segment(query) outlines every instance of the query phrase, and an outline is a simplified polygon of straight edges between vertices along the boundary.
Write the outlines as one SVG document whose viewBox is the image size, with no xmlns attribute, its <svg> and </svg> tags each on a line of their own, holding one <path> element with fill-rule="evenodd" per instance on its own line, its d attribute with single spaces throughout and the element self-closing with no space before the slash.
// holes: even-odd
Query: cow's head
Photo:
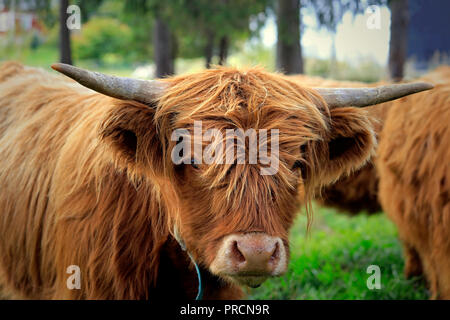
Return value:
<svg viewBox="0 0 450 320">
<path fill-rule="evenodd" d="M 311 191 L 362 165 L 373 151 L 375 139 L 371 124 L 364 110 L 356 108 L 392 99 L 428 88 L 426 85 L 401 85 L 368 89 L 319 89 L 305 88 L 283 76 L 254 69 L 243 71 L 227 68 L 208 70 L 198 74 L 176 77 L 158 81 L 145 81 L 112 77 L 58 64 L 55 68 L 88 87 L 119 99 L 106 117 L 101 127 L 100 137 L 111 146 L 117 165 L 126 168 L 131 173 L 151 180 L 161 192 L 161 197 L 167 212 L 167 223 L 174 236 L 185 245 L 196 261 L 217 276 L 251 286 L 257 286 L 268 277 L 280 275 L 286 271 L 288 260 L 288 233 L 298 207 L 298 192 L 303 193 L 305 199 L 311 199 Z"/>
</svg>

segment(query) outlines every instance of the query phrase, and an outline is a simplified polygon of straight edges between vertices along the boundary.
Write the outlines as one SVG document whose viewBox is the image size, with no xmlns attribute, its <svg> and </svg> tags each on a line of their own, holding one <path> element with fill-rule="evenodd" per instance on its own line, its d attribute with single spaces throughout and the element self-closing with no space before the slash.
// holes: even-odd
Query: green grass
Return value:
<svg viewBox="0 0 450 320">
<path fill-rule="evenodd" d="M 59 58 L 57 50 L 56 49 L 44 46 L 42 46 L 34 50 L 27 48 L 22 48 L 0 47 L 0 51 L 1 61 L 8 60 L 13 60 L 21 62 L 24 64 L 29 66 L 42 67 L 50 69 L 51 63 L 57 62 Z"/>
<path fill-rule="evenodd" d="M 401 299 L 428 299 L 428 294 L 421 279 L 406 280 L 403 274 L 403 261 L 401 245 L 398 239 L 395 226 L 382 214 L 372 216 L 362 215 L 351 217 L 336 213 L 333 209 L 316 208 L 314 210 L 314 223 L 309 236 L 305 236 L 306 219 L 303 214 L 298 218 L 293 228 L 290 239 L 291 243 L 291 258 L 288 272 L 282 277 L 268 280 L 260 287 L 256 289 L 248 289 L 248 298 L 253 299 Z M 381 289 L 368 290 L 366 283 L 371 274 L 366 273 L 368 265 L 378 265 L 381 270 Z"/>
</svg>

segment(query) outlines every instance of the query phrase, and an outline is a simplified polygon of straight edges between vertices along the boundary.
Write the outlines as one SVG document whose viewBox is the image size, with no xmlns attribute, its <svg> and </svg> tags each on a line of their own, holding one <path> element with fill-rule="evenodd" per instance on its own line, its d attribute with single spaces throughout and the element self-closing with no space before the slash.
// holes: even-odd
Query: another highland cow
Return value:
<svg viewBox="0 0 450 320">
<path fill-rule="evenodd" d="M 442 67 L 423 78 L 435 85 L 435 89 L 425 94 L 420 94 L 412 98 L 406 97 L 393 104 L 386 117 L 380 139 L 376 164 L 380 176 L 379 197 L 384 210 L 397 226 L 403 243 L 406 262 L 405 273 L 407 277 L 424 274 L 428 281 L 433 298 L 450 299 L 450 80 L 450 67 Z"/>
</svg>

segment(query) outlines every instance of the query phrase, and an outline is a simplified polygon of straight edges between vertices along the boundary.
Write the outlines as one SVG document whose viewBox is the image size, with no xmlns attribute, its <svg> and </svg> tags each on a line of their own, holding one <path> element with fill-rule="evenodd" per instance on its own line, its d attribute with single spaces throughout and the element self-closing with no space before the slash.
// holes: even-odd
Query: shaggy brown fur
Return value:
<svg viewBox="0 0 450 320">
<path fill-rule="evenodd" d="M 317 197 L 316 201 L 321 205 L 335 208 L 344 213 L 352 215 L 357 214 L 364 211 L 370 214 L 382 211 L 378 198 L 378 176 L 374 164 L 375 157 L 372 157 L 363 167 L 341 177 L 334 183 L 324 187 L 316 192 Z M 341 81 L 301 75 L 290 76 L 296 81 L 299 81 L 305 85 L 315 87 L 367 87 L 379 85 L 383 85 L 383 82 L 369 84 L 361 82 L 351 81 Z M 384 119 L 393 102 L 388 102 L 367 108 L 377 136 L 381 131 Z"/>
<path fill-rule="evenodd" d="M 393 105 L 385 120 L 378 149 L 377 166 L 380 178 L 379 195 L 383 208 L 398 227 L 400 236 L 403 241 L 406 261 L 405 270 L 406 276 L 418 275 L 423 272 L 428 280 L 433 298 L 450 299 L 450 125 L 450 67 L 442 67 L 423 78 L 435 84 L 435 89 L 427 93 L 403 98 Z"/>
<path fill-rule="evenodd" d="M 228 234 L 255 231 L 261 231 L 281 238 L 288 250 L 288 232 L 297 210 L 297 195 L 301 189 L 305 199 L 310 199 L 317 186 L 330 182 L 362 165 L 373 152 L 375 137 L 365 111 L 349 107 L 330 110 L 314 90 L 302 87 L 284 76 L 253 69 L 240 71 L 230 68 L 208 70 L 197 74 L 166 79 L 170 88 L 154 107 L 130 101 L 121 101 L 98 94 L 62 77 L 14 63 L 6 63 L 0 69 L 0 241 L 0 269 L 3 289 L 14 297 L 33 298 L 112 299 L 191 298 L 195 296 L 197 283 L 195 271 L 186 253 L 181 250 L 173 235 L 176 230 L 203 271 L 206 286 L 204 298 L 238 298 L 242 294 L 238 287 L 211 274 L 208 269 L 215 256 L 221 240 Z M 194 120 L 203 120 L 203 130 L 233 128 L 280 129 L 279 172 L 272 176 L 259 175 L 260 164 L 208 165 L 173 165 L 169 155 L 176 142 L 169 137 L 177 127 L 192 130 Z M 79 265 L 82 273 L 81 290 L 69 290 L 66 286 L 68 265 Z"/>
<path fill-rule="evenodd" d="M 383 211 L 378 196 L 378 186 L 379 180 L 377 171 L 374 164 L 377 159 L 374 157 L 369 160 L 366 165 L 347 176 L 342 176 L 337 182 L 327 186 L 317 193 L 318 196 L 317 201 L 322 205 L 336 208 L 345 213 L 353 214 L 357 214 L 364 211 L 370 214 Z M 433 96 L 426 93 L 422 93 L 408 97 L 409 98 L 384 103 L 367 108 L 377 136 L 381 133 L 385 119 L 394 105 L 400 105 L 404 109 L 409 109 L 411 105 L 420 104 L 428 97 L 433 100 L 435 95 L 447 95 L 445 86 L 439 86 L 433 89 Z M 384 83 L 365 84 L 360 82 L 340 81 L 297 75 L 292 77 L 297 81 L 301 81 L 304 85 L 318 87 L 361 87 L 381 85 Z M 445 81 L 449 68 L 447 67 L 441 67 L 429 75 L 422 76 L 419 80 L 428 81 L 432 83 Z"/>
<path fill-rule="evenodd" d="M 378 199 L 378 177 L 373 162 L 374 157 L 364 167 L 348 175 L 341 178 L 335 183 L 322 189 L 320 193 L 318 192 L 317 202 L 323 206 L 336 208 L 341 212 L 351 215 L 355 215 L 364 212 L 370 214 L 383 211 Z"/>
</svg>

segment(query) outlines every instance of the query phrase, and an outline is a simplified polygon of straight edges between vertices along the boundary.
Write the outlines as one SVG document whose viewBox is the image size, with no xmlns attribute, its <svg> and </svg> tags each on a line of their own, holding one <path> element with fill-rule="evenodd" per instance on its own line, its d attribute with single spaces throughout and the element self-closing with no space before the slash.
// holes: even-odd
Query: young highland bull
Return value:
<svg viewBox="0 0 450 320">
<path fill-rule="evenodd" d="M 311 199 L 313 190 L 364 164 L 374 150 L 375 138 L 371 123 L 362 107 L 431 88 L 426 84 L 396 85 L 374 89 L 316 89 L 303 87 L 284 76 L 253 69 L 241 71 L 231 68 L 207 70 L 197 74 L 154 81 L 137 80 L 107 76 L 60 64 L 55 69 L 73 78 L 92 91 L 68 79 L 14 63 L 5 63 L 0 69 L 0 277 L 4 295 L 23 298 L 132 299 L 194 298 L 197 293 L 197 281 L 202 278 L 204 298 L 237 298 L 241 296 L 239 285 L 259 286 L 267 277 L 277 276 L 286 271 L 289 255 L 288 232 L 297 211 L 297 194 L 303 189 L 305 199 Z M 234 147 L 248 150 L 249 143 L 240 144 L 242 136 L 207 136 L 210 128 L 223 133 L 228 130 L 267 130 L 277 133 L 259 141 L 261 149 L 276 155 L 277 169 L 270 174 L 262 174 L 261 169 L 270 165 L 263 156 L 258 163 L 240 160 Z M 174 151 L 189 135 L 202 137 L 201 144 L 177 154 L 186 161 L 174 163 Z M 231 161 L 206 163 L 205 152 L 214 155 L 223 152 L 210 146 L 221 141 L 227 146 L 223 153 L 230 157 Z M 67 281 L 75 270 L 81 271 L 80 283 Z M 179 129 L 185 136 L 172 136 Z M 201 132 L 196 131 L 196 125 L 200 120 Z M 197 280 L 196 266 L 201 274 Z"/>
</svg>

